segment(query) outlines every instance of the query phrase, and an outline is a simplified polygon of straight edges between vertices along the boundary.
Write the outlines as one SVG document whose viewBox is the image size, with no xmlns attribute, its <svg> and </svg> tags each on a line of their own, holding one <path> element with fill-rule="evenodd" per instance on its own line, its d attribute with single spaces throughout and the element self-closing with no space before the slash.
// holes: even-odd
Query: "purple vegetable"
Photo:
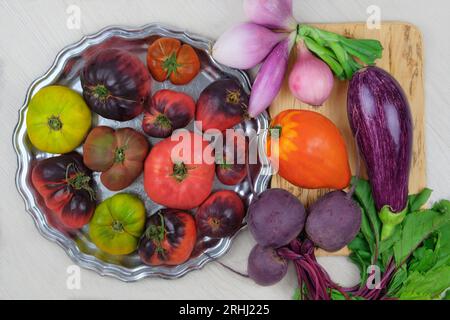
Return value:
<svg viewBox="0 0 450 320">
<path fill-rule="evenodd" d="M 296 33 L 292 33 L 289 37 L 278 44 L 265 60 L 255 80 L 252 90 L 248 112 L 249 112 L 250 117 L 256 117 L 266 109 L 269 107 L 278 94 L 281 88 L 288 65 L 289 56 L 295 41 Z"/>
<path fill-rule="evenodd" d="M 287 191 L 282 189 L 269 189 L 264 192 L 255 200 L 250 205 L 248 211 L 248 225 L 249 229 L 257 243 L 262 246 L 276 248 L 282 247 L 288 244 L 298 236 L 303 230 L 306 218 L 306 214 L 304 206 L 297 198 Z"/>
<path fill-rule="evenodd" d="M 348 115 L 352 130 L 356 138 L 358 145 L 366 164 L 369 178 L 372 188 L 373 195 L 380 218 L 383 223 L 382 240 L 390 237 L 395 226 L 401 223 L 406 213 L 408 197 L 408 184 L 412 153 L 413 124 L 409 104 L 403 90 L 397 81 L 385 71 L 376 67 L 369 67 L 356 72 L 350 83 L 348 94 Z"/>
<path fill-rule="evenodd" d="M 360 230 L 362 214 L 359 205 L 352 199 L 351 195 L 339 190 L 328 193 L 310 206 L 305 229 L 309 239 L 313 241 L 315 245 L 329 252 L 334 252 L 343 248 L 353 240 Z"/>
<path fill-rule="evenodd" d="M 248 18 L 254 23 L 266 26 L 266 27 L 291 31 L 296 29 L 297 23 L 293 16 L 293 11 L 292 0 L 244 0 L 244 10 Z"/>
<path fill-rule="evenodd" d="M 252 250 L 249 256 L 248 261 L 248 276 L 258 284 L 262 286 L 270 286 L 275 284 L 282 280 L 286 274 L 288 269 L 288 263 L 286 259 L 280 257 L 277 253 L 275 249 L 269 248 L 264 248 L 257 244 Z"/>
<path fill-rule="evenodd" d="M 274 47 L 274 46 L 287 37 L 287 33 L 276 33 L 262 26 L 251 23 L 242 23 L 230 29 L 221 35 L 214 45 L 212 52 L 214 59 L 227 66 L 238 69 L 249 69 L 254 67 L 264 60 Z"/>
</svg>

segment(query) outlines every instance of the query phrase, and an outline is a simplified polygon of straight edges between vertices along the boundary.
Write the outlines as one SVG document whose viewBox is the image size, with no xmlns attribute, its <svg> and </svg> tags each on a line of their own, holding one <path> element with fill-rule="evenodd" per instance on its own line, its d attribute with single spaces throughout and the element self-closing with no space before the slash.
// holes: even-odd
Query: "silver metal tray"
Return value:
<svg viewBox="0 0 450 320">
<path fill-rule="evenodd" d="M 244 72 L 228 68 L 215 62 L 209 53 L 212 41 L 178 30 L 169 29 L 157 24 L 153 24 L 138 28 L 108 27 L 95 34 L 85 37 L 78 42 L 63 49 L 57 56 L 52 66 L 47 73 L 32 83 L 27 93 L 25 101 L 19 112 L 19 120 L 13 135 L 13 143 L 18 159 L 18 168 L 16 178 L 16 185 L 26 204 L 26 209 L 33 218 L 40 233 L 46 238 L 60 245 L 75 263 L 85 268 L 93 270 L 102 275 L 112 276 L 124 281 L 135 281 L 143 278 L 156 276 L 169 279 L 178 278 L 193 270 L 200 269 L 208 262 L 224 255 L 231 246 L 233 238 L 217 240 L 203 239 L 199 244 L 190 260 L 181 265 L 173 267 L 153 267 L 142 264 L 137 254 L 116 257 L 103 253 L 90 241 L 87 226 L 77 231 L 66 230 L 53 219 L 53 215 L 45 206 L 41 198 L 34 190 L 30 180 L 31 170 L 35 161 L 52 155 L 40 152 L 32 146 L 27 136 L 25 120 L 29 101 L 41 88 L 54 84 L 65 85 L 81 93 L 79 74 L 87 59 L 99 50 L 112 47 L 125 49 L 132 52 L 145 61 L 146 51 L 149 43 L 162 36 L 173 37 L 196 48 L 202 63 L 202 71 L 189 86 L 178 86 L 175 90 L 187 92 L 196 99 L 204 88 L 210 83 L 224 77 L 236 78 L 248 92 L 250 88 L 250 80 Z M 264 165 L 253 165 L 251 170 L 255 191 L 259 193 L 266 189 L 270 178 L 270 169 Z M 122 191 L 137 194 L 145 201 L 148 216 L 155 213 L 160 207 L 148 199 L 143 188 L 143 180 L 142 175 L 133 185 Z M 95 125 L 107 125 L 113 127 L 132 127 L 140 131 L 142 116 L 127 122 L 117 122 L 105 119 L 93 114 Z M 250 120 L 240 125 L 245 130 L 253 129 L 263 134 L 268 127 L 268 115 L 264 114 L 256 119 Z M 233 188 L 237 192 L 249 203 L 252 197 L 249 184 L 245 182 Z M 94 175 L 97 182 L 99 199 L 100 202 L 113 194 L 99 183 L 98 175 Z M 154 81 L 153 92 L 163 88 L 176 88 L 169 83 L 159 83 Z M 216 181 L 214 189 L 227 189 Z M 152 145 L 159 141 L 155 139 L 149 139 Z"/>
</svg>

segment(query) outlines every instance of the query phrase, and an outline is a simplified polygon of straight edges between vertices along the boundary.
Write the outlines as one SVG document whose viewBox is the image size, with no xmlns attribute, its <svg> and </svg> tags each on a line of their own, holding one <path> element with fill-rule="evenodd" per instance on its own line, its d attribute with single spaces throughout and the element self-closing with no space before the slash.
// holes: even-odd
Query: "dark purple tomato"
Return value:
<svg viewBox="0 0 450 320">
<path fill-rule="evenodd" d="M 196 105 L 192 97 L 186 94 L 169 90 L 161 90 L 156 92 L 152 99 L 149 100 L 148 107 L 144 115 L 142 126 L 143 130 L 150 136 L 158 138 L 166 138 L 170 136 L 174 130 L 186 127 L 192 120 L 194 118 Z"/>
<path fill-rule="evenodd" d="M 196 215 L 196 220 L 199 233 L 203 236 L 207 236 L 213 238 L 222 238 L 231 236 L 241 227 L 245 214 L 244 205 L 240 197 L 233 191 L 224 190 L 212 194 L 198 209 Z"/>
<path fill-rule="evenodd" d="M 80 75 L 84 98 L 91 109 L 98 114 L 105 118 L 120 121 L 127 121 L 132 119 L 142 113 L 145 104 L 151 92 L 152 80 L 146 67 L 137 57 L 123 50 L 117 49 L 107 49 L 100 52 L 91 58 L 86 64 Z"/>
<path fill-rule="evenodd" d="M 244 120 L 247 114 L 247 110 L 249 101 L 249 96 L 240 85 L 235 80 L 229 79 L 218 80 L 207 87 L 201 94 L 197 103 L 196 117 L 196 121 L 201 121 L 202 129 L 204 131 L 211 129 L 217 129 L 220 131 L 224 131 L 235 126 Z"/>
<path fill-rule="evenodd" d="M 46 205 L 64 226 L 73 229 L 79 229 L 89 222 L 93 214 L 95 207 L 95 194 L 92 173 L 83 163 L 83 159 L 81 155 L 75 152 L 38 161 L 33 168 L 31 178 L 34 187 L 44 200 Z"/>
<path fill-rule="evenodd" d="M 222 151 L 222 156 L 219 157 L 216 149 L 216 175 L 220 182 L 229 186 L 237 185 L 243 181 L 247 175 L 247 168 L 246 163 L 248 159 L 248 144 L 245 136 L 236 132 L 234 136 L 227 136 L 224 143 Z"/>
</svg>

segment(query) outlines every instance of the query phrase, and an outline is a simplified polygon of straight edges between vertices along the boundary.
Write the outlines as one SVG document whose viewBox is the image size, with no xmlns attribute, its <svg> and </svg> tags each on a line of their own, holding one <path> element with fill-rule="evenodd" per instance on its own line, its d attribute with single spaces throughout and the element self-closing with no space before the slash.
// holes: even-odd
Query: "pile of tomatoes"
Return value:
<svg viewBox="0 0 450 320">
<path fill-rule="evenodd" d="M 232 236 L 241 226 L 245 215 L 244 203 L 237 193 L 227 190 L 212 192 L 215 177 L 228 186 L 241 183 L 247 175 L 247 165 L 232 158 L 236 152 L 225 149 L 220 154 L 215 154 L 214 148 L 198 134 L 191 132 L 181 138 L 192 151 L 190 158 L 174 152 L 181 141 L 173 139 L 175 130 L 187 127 L 194 119 L 202 123 L 202 130 L 215 129 L 221 131 L 231 128 L 245 119 L 249 96 L 234 79 L 220 80 L 205 88 L 197 101 L 183 93 L 171 90 L 161 90 L 152 95 L 152 81 L 169 81 L 175 85 L 187 85 L 197 77 L 202 66 L 196 49 L 173 38 L 160 38 L 149 45 L 146 64 L 130 52 L 118 49 L 107 49 L 98 52 L 87 61 L 80 75 L 82 96 L 68 87 L 54 85 L 42 89 L 31 99 L 27 114 L 27 131 L 31 144 L 40 151 L 53 154 L 50 158 L 36 161 L 33 166 L 31 180 L 36 192 L 61 225 L 69 229 L 79 229 L 88 224 L 91 241 L 101 250 L 112 255 L 126 255 L 137 251 L 143 262 L 149 265 L 177 265 L 189 260 L 198 241 L 204 237 L 221 238 Z M 131 120 L 142 115 L 142 131 L 131 128 L 116 129 L 105 126 L 92 127 L 92 111 L 102 117 L 122 122 Z M 146 212 L 144 200 L 133 194 L 120 192 L 135 182 L 144 173 L 144 187 L 149 199 L 163 207 L 159 212 Z M 97 187 L 92 173 L 98 171 L 101 185 L 117 194 L 99 203 L 97 199 Z M 201 140 L 201 152 L 194 151 L 196 138 Z M 218 161 L 210 163 L 202 159 L 205 153 Z M 148 137 L 162 139 L 152 147 Z M 247 147 L 235 141 L 233 149 Z M 75 151 L 81 144 L 83 153 Z"/>
</svg>

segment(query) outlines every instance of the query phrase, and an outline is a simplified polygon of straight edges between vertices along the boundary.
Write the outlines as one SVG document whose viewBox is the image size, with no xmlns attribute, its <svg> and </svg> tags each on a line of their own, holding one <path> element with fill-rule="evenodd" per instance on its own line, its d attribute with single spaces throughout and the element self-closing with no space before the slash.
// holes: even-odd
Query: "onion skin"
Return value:
<svg viewBox="0 0 450 320">
<path fill-rule="evenodd" d="M 291 72 L 289 79 L 289 87 L 293 95 L 300 101 L 313 106 L 322 106 L 329 97 L 332 91 L 334 84 L 334 79 L 332 71 L 327 64 L 312 54 L 302 41 L 297 44 L 298 54 L 297 60 Z"/>
<path fill-rule="evenodd" d="M 251 69 L 263 61 L 274 47 L 274 46 L 288 36 L 284 33 L 276 33 L 262 26 L 252 23 L 243 23 L 233 27 L 221 35 L 215 44 L 212 50 L 213 58 L 220 63 L 233 68 L 240 69 Z"/>
<path fill-rule="evenodd" d="M 349 85 L 347 108 L 350 124 L 367 167 L 368 174 L 377 210 L 380 211 L 380 218 L 384 224 L 381 238 L 387 239 L 392 232 L 394 226 L 402 222 L 408 199 L 408 185 L 412 154 L 413 136 L 413 125 L 410 107 L 405 94 L 399 83 L 387 72 L 377 67 L 369 67 L 356 72 Z"/>
<path fill-rule="evenodd" d="M 291 31 L 296 29 L 297 23 L 293 16 L 293 9 L 292 0 L 244 0 L 244 10 L 246 15 L 250 20 L 251 22 L 275 29 L 281 29 Z"/>
<path fill-rule="evenodd" d="M 253 85 L 249 105 L 249 116 L 253 118 L 256 117 L 269 107 L 278 94 L 281 89 L 285 75 L 287 70 L 290 52 L 295 42 L 295 32 L 290 36 L 278 44 L 268 56 L 260 69 Z"/>
</svg>

